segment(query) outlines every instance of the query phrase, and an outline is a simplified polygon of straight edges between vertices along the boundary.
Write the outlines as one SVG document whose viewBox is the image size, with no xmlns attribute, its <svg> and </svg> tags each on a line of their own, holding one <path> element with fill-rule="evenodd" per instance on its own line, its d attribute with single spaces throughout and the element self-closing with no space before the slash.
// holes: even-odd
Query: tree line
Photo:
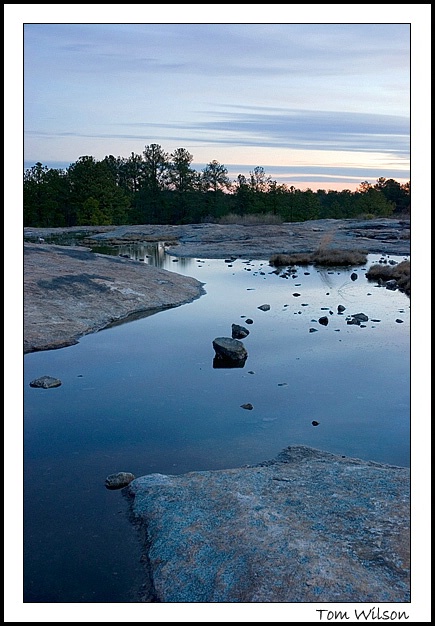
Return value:
<svg viewBox="0 0 435 626">
<path fill-rule="evenodd" d="M 170 155 L 157 144 L 146 145 L 142 154 L 133 153 L 127 158 L 110 155 L 99 161 L 91 156 L 82 156 L 66 169 L 51 169 L 39 162 L 24 172 L 24 227 L 55 227 L 87 225 L 144 224 L 180 224 L 218 221 L 231 213 L 242 216 L 270 214 L 283 221 L 303 221 L 313 219 L 403 215 L 410 213 L 410 182 L 403 185 L 392 179 L 378 178 L 374 185 L 364 180 L 354 193 L 349 190 L 337 191 L 320 189 L 315 192 L 310 189 L 300 190 L 291 185 L 279 183 L 267 175 L 263 167 L 255 167 L 247 176 L 239 174 L 234 182 L 229 179 L 227 167 L 215 160 L 211 161 L 200 173 L 191 167 L 193 156 L 184 148 L 178 148 Z"/>
</svg>

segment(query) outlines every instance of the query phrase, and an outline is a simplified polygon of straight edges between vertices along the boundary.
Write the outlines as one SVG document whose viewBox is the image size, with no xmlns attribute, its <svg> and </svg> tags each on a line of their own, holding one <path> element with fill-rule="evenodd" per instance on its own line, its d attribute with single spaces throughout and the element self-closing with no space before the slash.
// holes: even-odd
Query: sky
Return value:
<svg viewBox="0 0 435 626">
<path fill-rule="evenodd" d="M 404 183 L 410 179 L 410 23 L 40 23 L 31 20 L 24 24 L 24 168 L 30 167 L 38 161 L 49 167 L 66 167 L 81 156 L 90 155 L 99 160 L 110 154 L 127 158 L 133 153 L 141 154 L 147 144 L 158 143 L 169 154 L 181 146 L 193 155 L 192 167 L 200 172 L 212 159 L 225 165 L 232 180 L 261 166 L 273 180 L 303 189 L 355 189 L 363 181 L 374 183 L 380 176 Z"/>
</svg>

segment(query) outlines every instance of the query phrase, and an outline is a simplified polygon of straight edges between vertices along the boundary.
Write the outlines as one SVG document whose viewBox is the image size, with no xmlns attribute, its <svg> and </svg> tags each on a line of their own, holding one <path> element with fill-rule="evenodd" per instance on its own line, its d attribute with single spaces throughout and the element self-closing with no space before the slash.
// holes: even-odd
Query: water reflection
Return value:
<svg viewBox="0 0 435 626">
<path fill-rule="evenodd" d="M 213 369 L 219 369 L 244 368 L 246 362 L 246 358 L 244 359 L 238 359 L 238 360 L 227 358 L 220 356 L 215 356 L 213 360 Z"/>
<path fill-rule="evenodd" d="M 174 257 L 167 254 L 167 246 L 163 240 L 158 242 L 150 242 L 105 246 L 93 246 L 91 251 L 98 253 L 112 255 L 130 259 L 152 265 L 156 267 L 173 271 L 179 271 L 175 265 L 179 265 L 183 269 L 189 268 L 194 262 L 193 258 L 179 257 Z"/>
<path fill-rule="evenodd" d="M 83 337 L 78 344 L 64 349 L 26 354 L 24 361 L 25 577 L 24 602 L 130 602 L 141 578 L 139 545 L 126 516 L 126 506 L 120 493 L 107 491 L 104 482 L 108 475 L 122 470 L 139 476 L 149 473 L 177 474 L 192 471 L 235 467 L 272 459 L 287 445 L 302 444 L 339 454 L 399 465 L 409 465 L 410 395 L 409 300 L 404 294 L 369 285 L 361 268 L 356 281 L 350 279 L 351 270 L 298 269 L 298 277 L 282 280 L 265 260 L 214 260 L 179 259 L 175 262 L 162 243 L 113 247 L 110 254 L 128 254 L 132 258 L 195 277 L 206 284 L 207 293 L 194 302 Z M 211 365 L 214 354 L 212 339 L 218 336 L 231 337 L 232 324 L 252 322 L 249 335 L 243 341 L 249 354 L 249 368 Z M 47 374 L 62 380 L 62 387 L 47 390 L 30 388 L 29 381 Z M 370 320 L 363 325 L 347 325 L 346 316 L 363 312 Z M 327 313 L 329 324 L 323 327 L 317 320 Z M 338 315 L 338 304 L 346 307 L 343 315 Z M 375 263 L 379 257 L 372 255 L 369 262 Z M 258 310 L 267 303 L 270 310 Z"/>
</svg>

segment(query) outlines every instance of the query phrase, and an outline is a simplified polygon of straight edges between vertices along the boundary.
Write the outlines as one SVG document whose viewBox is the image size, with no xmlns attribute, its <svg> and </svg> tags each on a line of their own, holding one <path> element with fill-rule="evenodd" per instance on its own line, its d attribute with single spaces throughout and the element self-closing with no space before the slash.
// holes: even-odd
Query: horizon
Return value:
<svg viewBox="0 0 435 626">
<path fill-rule="evenodd" d="M 24 75 L 24 162 L 75 163 L 81 155 L 91 155 L 99 161 L 110 154 L 127 158 L 131 153 L 140 154 L 146 145 L 156 143 L 169 153 L 182 146 L 194 156 L 194 170 L 214 160 L 226 166 L 231 179 L 261 166 L 272 179 L 303 189 L 355 189 L 363 180 L 373 184 L 379 178 L 393 179 L 402 184 L 410 180 L 410 24 L 394 23 L 268 24 L 228 23 L 27 23 L 23 25 Z"/>
<path fill-rule="evenodd" d="M 279 166 L 274 168 L 274 172 L 275 176 L 271 176 L 268 170 L 264 167 L 265 175 L 270 177 L 278 183 L 288 187 L 292 186 L 296 189 L 303 191 L 310 190 L 317 192 L 318 190 L 337 191 L 349 190 L 355 193 L 362 182 L 369 182 L 372 186 L 376 184 L 377 180 L 382 177 L 388 178 L 382 174 L 375 175 L 366 170 L 360 170 L 368 174 L 357 182 L 353 180 L 347 183 L 327 180 L 333 176 L 319 175 L 317 179 L 315 172 L 310 172 L 310 170 L 316 170 L 320 166 L 310 166 L 304 169 L 304 173 L 295 176 L 291 173 L 300 169 L 296 166 Z M 245 164 L 223 164 L 228 169 L 228 176 L 233 184 L 236 180 L 238 175 L 243 173 L 247 178 L 257 165 L 250 166 Z M 58 169 L 66 171 L 71 164 L 74 164 L 67 161 L 59 161 L 44 163 L 39 161 L 42 165 L 52 169 Z M 196 163 L 193 161 L 190 167 L 199 173 L 206 167 L 207 163 Z M 402 185 L 411 181 L 399 177 L 389 176 L 388 179 L 392 179 Z M 37 162 L 24 161 L 24 171 L 32 168 Z M 298 180 L 298 176 L 306 180 Z M 84 156 L 93 156 L 91 155 L 81 155 Z M 127 158 L 119 155 L 122 158 Z"/>
</svg>

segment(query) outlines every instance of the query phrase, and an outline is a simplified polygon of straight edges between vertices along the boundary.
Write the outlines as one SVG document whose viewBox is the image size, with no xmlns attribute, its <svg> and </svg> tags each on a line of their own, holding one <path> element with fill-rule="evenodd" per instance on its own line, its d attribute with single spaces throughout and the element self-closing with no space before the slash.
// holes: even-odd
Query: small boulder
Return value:
<svg viewBox="0 0 435 626">
<path fill-rule="evenodd" d="M 105 481 L 105 485 L 107 489 L 113 490 L 117 489 L 121 489 L 125 487 L 136 478 L 132 473 L 124 472 L 117 472 L 119 473 L 112 474 L 107 477 Z"/>
<path fill-rule="evenodd" d="M 359 313 L 355 314 L 352 314 L 351 316 L 352 318 L 357 320 L 360 322 L 367 322 L 369 319 L 367 315 L 363 313 Z"/>
<path fill-rule="evenodd" d="M 254 408 L 252 404 L 250 403 L 246 403 L 241 405 L 241 408 L 248 410 L 252 410 Z"/>
<path fill-rule="evenodd" d="M 350 325 L 360 325 L 361 323 L 361 321 L 359 319 L 355 318 L 347 318 L 347 324 Z"/>
<path fill-rule="evenodd" d="M 47 388 L 52 388 L 61 386 L 62 382 L 60 380 L 50 376 L 43 376 L 30 382 L 30 387 L 49 389 Z"/>
<path fill-rule="evenodd" d="M 264 304 L 257 307 L 257 308 L 263 311 L 267 311 L 270 310 L 270 305 L 268 304 Z"/>
<path fill-rule="evenodd" d="M 226 337 L 218 337 L 213 340 L 212 344 L 217 358 L 238 362 L 245 361 L 248 355 L 247 351 L 243 343 L 237 339 Z"/>
<path fill-rule="evenodd" d="M 244 327 L 240 325 L 234 324 L 232 324 L 232 338 L 235 339 L 242 339 L 249 335 L 250 331 Z"/>
<path fill-rule="evenodd" d="M 327 326 L 329 322 L 329 320 L 327 316 L 322 316 L 324 317 L 319 318 L 318 322 L 322 325 Z"/>
</svg>

